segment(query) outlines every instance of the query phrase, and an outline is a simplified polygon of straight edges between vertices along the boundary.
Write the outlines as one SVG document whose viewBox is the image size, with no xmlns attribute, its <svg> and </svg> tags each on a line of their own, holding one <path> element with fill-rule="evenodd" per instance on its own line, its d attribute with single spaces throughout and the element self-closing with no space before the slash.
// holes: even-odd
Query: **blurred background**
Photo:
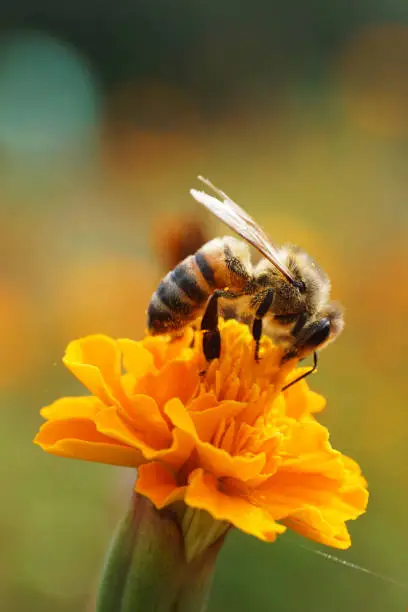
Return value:
<svg viewBox="0 0 408 612">
<path fill-rule="evenodd" d="M 293 241 L 311 252 L 332 277 L 334 294 L 346 307 L 345 334 L 322 355 L 320 368 L 310 385 L 328 397 L 328 407 L 321 420 L 330 427 L 333 444 L 359 461 L 370 484 L 371 498 L 367 514 L 351 527 L 353 547 L 337 556 L 394 579 L 395 583 L 334 563 L 308 550 L 326 550 L 288 533 L 270 546 L 238 533 L 230 536 L 219 560 L 210 611 L 359 612 L 402 612 L 408 604 L 407 568 L 408 540 L 406 510 L 408 499 L 407 404 L 404 386 L 408 307 L 408 6 L 405 0 L 308 0 L 203 1 L 121 0 L 116 3 L 3 0 L 0 23 L 0 369 L 2 503 L 0 507 L 0 609 L 7 611 L 60 612 L 91 611 L 98 576 L 111 533 L 129 498 L 135 475 L 130 471 L 50 457 L 30 443 L 41 421 L 39 408 L 62 395 L 79 392 L 79 388 L 60 363 L 67 341 L 94 332 L 137 338 L 144 332 L 144 312 L 158 280 L 180 257 L 223 230 L 187 194 L 198 172 L 208 176 L 254 215 L 276 242 Z"/>
</svg>

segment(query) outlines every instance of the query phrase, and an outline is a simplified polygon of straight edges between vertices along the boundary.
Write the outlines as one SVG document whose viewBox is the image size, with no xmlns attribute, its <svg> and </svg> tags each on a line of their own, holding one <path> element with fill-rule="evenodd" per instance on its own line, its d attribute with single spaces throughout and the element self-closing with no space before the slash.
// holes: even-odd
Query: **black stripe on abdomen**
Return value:
<svg viewBox="0 0 408 612">
<path fill-rule="evenodd" d="M 189 302 L 183 301 L 183 295 L 180 291 L 179 287 L 177 286 L 168 279 L 161 282 L 156 290 L 156 294 L 160 301 L 171 311 L 178 314 L 182 314 L 187 316 L 192 314 L 193 308 Z"/>
<path fill-rule="evenodd" d="M 196 304 L 201 304 L 208 299 L 208 293 L 201 289 L 187 265 L 183 263 L 181 263 L 171 272 L 170 277 L 173 282 Z"/>
<path fill-rule="evenodd" d="M 213 268 L 212 268 L 204 254 L 199 251 L 195 255 L 195 260 L 201 274 L 211 289 L 216 285 L 214 274 Z"/>
</svg>

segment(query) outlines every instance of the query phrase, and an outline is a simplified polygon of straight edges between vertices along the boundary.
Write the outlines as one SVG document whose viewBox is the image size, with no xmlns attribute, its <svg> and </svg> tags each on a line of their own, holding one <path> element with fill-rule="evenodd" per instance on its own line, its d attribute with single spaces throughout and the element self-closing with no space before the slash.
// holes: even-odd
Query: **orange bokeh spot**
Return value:
<svg viewBox="0 0 408 612">
<path fill-rule="evenodd" d="M 98 260 L 74 263 L 60 277 L 54 288 L 51 298 L 51 303 L 55 319 L 54 330 L 65 343 L 71 337 L 78 337 L 93 331 L 99 331 L 116 336 L 125 335 L 126 330 L 133 329 L 135 334 L 143 333 L 146 326 L 146 307 L 159 281 L 159 275 L 156 269 L 147 262 L 118 256 L 102 256 Z"/>
<path fill-rule="evenodd" d="M 36 373 L 41 361 L 41 354 L 37 350 L 40 331 L 38 320 L 36 316 L 34 303 L 29 294 L 16 284 L 3 278 L 0 283 L 0 387 L 5 388 L 11 387 L 23 380 L 27 382 L 28 378 Z"/>
</svg>

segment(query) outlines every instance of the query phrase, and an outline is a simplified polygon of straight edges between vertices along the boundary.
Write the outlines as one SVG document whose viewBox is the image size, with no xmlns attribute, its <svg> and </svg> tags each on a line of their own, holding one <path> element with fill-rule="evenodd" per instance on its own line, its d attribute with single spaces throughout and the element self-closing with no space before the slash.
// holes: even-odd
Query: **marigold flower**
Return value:
<svg viewBox="0 0 408 612">
<path fill-rule="evenodd" d="M 136 491 L 150 499 L 157 508 L 183 506 L 186 513 L 199 509 L 227 528 L 232 525 L 263 540 L 272 541 L 288 527 L 313 540 L 338 548 L 346 548 L 351 544 L 345 522 L 364 513 L 368 495 L 359 466 L 351 459 L 331 447 L 328 430 L 314 418 L 325 406 L 325 398 L 310 390 L 304 379 L 283 391 L 282 387 L 302 373 L 294 361 L 281 365 L 282 352 L 267 338 L 263 338 L 260 363 L 254 361 L 252 336 L 246 326 L 235 321 L 221 322 L 222 351 L 220 359 L 207 364 L 202 353 L 200 333 L 188 328 L 183 338 L 173 341 L 167 336 L 146 337 L 143 341 L 115 340 L 99 334 L 69 343 L 63 362 L 93 395 L 61 398 L 40 412 L 46 419 L 34 441 L 45 450 L 57 455 L 117 465 L 138 467 Z"/>
</svg>

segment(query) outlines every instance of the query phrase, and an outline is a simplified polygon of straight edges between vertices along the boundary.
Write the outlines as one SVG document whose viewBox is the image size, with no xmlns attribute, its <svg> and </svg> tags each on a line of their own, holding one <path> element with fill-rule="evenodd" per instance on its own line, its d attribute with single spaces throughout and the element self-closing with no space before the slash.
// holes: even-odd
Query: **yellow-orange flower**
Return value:
<svg viewBox="0 0 408 612">
<path fill-rule="evenodd" d="M 253 340 L 247 327 L 234 321 L 221 323 L 222 357 L 208 365 L 202 355 L 200 333 L 188 329 L 182 339 L 171 341 L 169 337 L 146 337 L 143 341 L 115 340 L 102 335 L 91 336 L 72 342 L 67 349 L 63 362 L 93 395 L 63 398 L 42 409 L 42 415 L 47 419 L 34 440 L 46 451 L 57 455 L 138 468 L 136 491 L 149 498 L 158 509 L 182 500 L 190 508 L 205 510 L 215 519 L 226 522 L 263 540 L 273 541 L 287 526 L 313 540 L 339 548 L 346 548 L 351 544 L 345 521 L 358 517 L 365 509 L 368 495 L 365 481 L 356 463 L 331 447 L 327 430 L 313 416 L 324 408 L 325 400 L 309 389 L 306 381 L 300 381 L 283 392 L 281 387 L 300 374 L 292 362 L 280 366 L 281 352 L 268 338 L 263 339 L 260 364 L 255 363 L 253 356 Z"/>
</svg>

